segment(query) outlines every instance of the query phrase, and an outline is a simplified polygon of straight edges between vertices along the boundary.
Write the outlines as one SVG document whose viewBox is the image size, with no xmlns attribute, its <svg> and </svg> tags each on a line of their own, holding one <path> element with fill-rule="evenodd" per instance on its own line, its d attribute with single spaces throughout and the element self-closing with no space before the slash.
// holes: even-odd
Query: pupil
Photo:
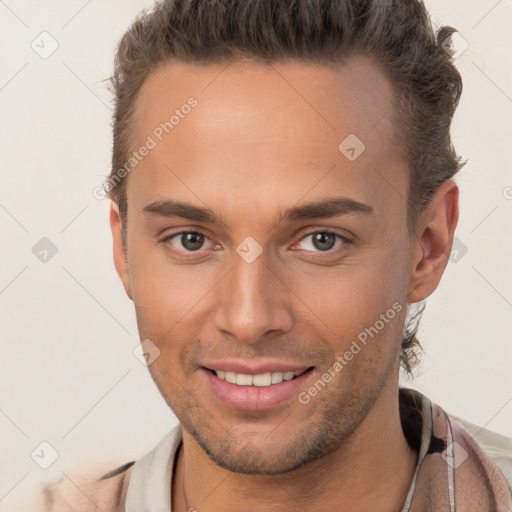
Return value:
<svg viewBox="0 0 512 512">
<path fill-rule="evenodd" d="M 182 236 L 182 244 L 185 248 L 189 250 L 194 251 L 198 249 L 202 246 L 204 237 L 199 233 L 183 233 Z"/>
<path fill-rule="evenodd" d="M 316 248 L 320 250 L 327 250 L 331 249 L 334 245 L 335 241 L 335 236 L 330 233 L 316 233 L 313 238 L 313 243 Z"/>
</svg>

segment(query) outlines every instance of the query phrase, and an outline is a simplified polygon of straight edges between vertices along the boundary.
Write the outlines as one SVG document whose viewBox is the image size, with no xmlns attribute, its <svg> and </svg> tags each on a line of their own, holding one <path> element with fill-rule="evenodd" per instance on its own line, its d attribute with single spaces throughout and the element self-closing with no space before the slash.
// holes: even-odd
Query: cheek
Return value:
<svg viewBox="0 0 512 512">
<path fill-rule="evenodd" d="M 185 362 L 193 360 L 189 356 L 199 335 L 199 330 L 205 318 L 199 316 L 203 304 L 202 300 L 215 283 L 212 276 L 207 277 L 199 266 L 171 265 L 165 257 L 165 251 L 154 248 L 150 250 L 146 247 L 132 253 L 130 276 L 139 333 L 141 340 L 148 339 L 158 347 L 159 356 L 149 367 L 156 381 L 164 383 L 168 381 L 171 386 L 174 380 L 169 376 L 169 370 L 177 381 L 183 380 L 183 374 L 187 374 L 191 369 Z"/>
<path fill-rule="evenodd" d="M 359 382 L 389 363 L 398 353 L 406 308 L 403 264 L 393 250 L 367 249 L 364 255 L 359 254 L 347 259 L 337 268 L 318 267 L 310 274 L 295 272 L 290 288 L 305 305 L 300 316 L 313 333 L 322 333 L 322 338 L 328 340 L 329 350 L 336 357 L 348 354 L 342 361 L 347 365 L 343 370 L 345 374 L 350 375 Z"/>
<path fill-rule="evenodd" d="M 171 328 L 188 314 L 192 315 L 195 308 L 215 282 L 209 283 L 212 277 L 202 265 L 191 266 L 175 264 L 171 264 L 163 249 L 152 247 L 141 247 L 141 250 L 134 249 L 131 254 L 130 263 L 130 280 L 134 303 L 137 311 L 137 315 L 142 325 L 160 334 Z"/>
<path fill-rule="evenodd" d="M 318 267 L 313 272 L 301 274 L 298 270 L 289 278 L 289 287 L 297 298 L 301 300 L 310 312 L 308 316 L 312 316 L 323 322 L 334 331 L 342 330 L 376 319 L 397 301 L 402 302 L 405 293 L 404 278 L 399 273 L 401 264 L 390 258 L 381 256 L 367 257 L 364 261 L 348 260 L 336 269 L 330 269 Z"/>
</svg>

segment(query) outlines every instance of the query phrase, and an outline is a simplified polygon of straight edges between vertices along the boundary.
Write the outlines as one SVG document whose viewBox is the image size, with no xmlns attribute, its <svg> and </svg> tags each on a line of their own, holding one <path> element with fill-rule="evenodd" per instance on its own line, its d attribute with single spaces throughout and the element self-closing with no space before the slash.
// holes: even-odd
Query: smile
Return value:
<svg viewBox="0 0 512 512">
<path fill-rule="evenodd" d="M 257 411 L 262 411 L 274 408 L 295 401 L 299 393 L 307 387 L 307 383 L 312 376 L 315 367 L 273 368 L 270 364 L 265 368 L 255 368 L 251 370 L 243 368 L 226 367 L 222 369 L 214 369 L 203 366 L 200 370 L 205 388 L 206 396 L 210 395 L 215 402 L 219 401 L 230 409 Z"/>
</svg>

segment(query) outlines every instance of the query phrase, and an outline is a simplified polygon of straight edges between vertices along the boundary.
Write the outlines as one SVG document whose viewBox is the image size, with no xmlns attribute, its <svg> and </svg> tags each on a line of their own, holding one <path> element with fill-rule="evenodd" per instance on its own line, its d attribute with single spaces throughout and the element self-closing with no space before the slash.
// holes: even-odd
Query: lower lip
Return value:
<svg viewBox="0 0 512 512">
<path fill-rule="evenodd" d="M 218 398 L 226 405 L 235 409 L 255 411 L 270 409 L 280 405 L 292 398 L 296 398 L 301 390 L 305 389 L 305 382 L 309 377 L 313 370 L 307 370 L 299 376 L 290 380 L 268 386 L 241 386 L 233 384 L 219 378 L 213 373 L 201 367 L 201 371 L 205 376 L 209 387 Z"/>
</svg>

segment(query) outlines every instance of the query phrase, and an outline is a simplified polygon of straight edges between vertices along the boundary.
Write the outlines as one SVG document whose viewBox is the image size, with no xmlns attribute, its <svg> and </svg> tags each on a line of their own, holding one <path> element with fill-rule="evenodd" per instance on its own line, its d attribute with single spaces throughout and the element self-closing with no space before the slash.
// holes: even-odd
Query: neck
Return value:
<svg viewBox="0 0 512 512">
<path fill-rule="evenodd" d="M 403 504 L 412 480 L 418 454 L 410 448 L 403 434 L 399 416 L 398 397 L 385 389 L 357 430 L 341 445 L 327 455 L 288 473 L 276 475 L 250 475 L 234 473 L 216 465 L 188 433 L 183 430 L 183 445 L 179 455 L 173 480 L 173 499 L 172 510 L 179 512 L 197 509 L 202 512 L 251 510 L 255 512 L 294 511 L 302 509 L 313 512 L 329 510 L 367 512 L 378 510 L 387 511 L 399 510 Z"/>
</svg>

